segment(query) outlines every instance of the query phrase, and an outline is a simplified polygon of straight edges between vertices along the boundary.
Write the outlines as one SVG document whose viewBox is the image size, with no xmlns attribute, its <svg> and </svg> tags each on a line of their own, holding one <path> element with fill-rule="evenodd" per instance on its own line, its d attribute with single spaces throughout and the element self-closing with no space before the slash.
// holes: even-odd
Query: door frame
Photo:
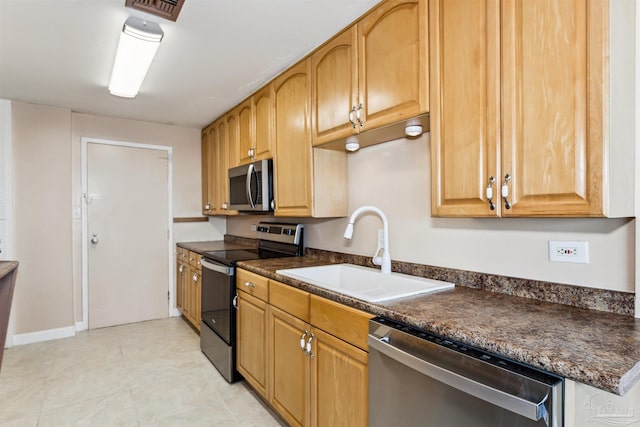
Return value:
<svg viewBox="0 0 640 427">
<path fill-rule="evenodd" d="M 167 177 L 168 204 L 167 215 L 167 228 L 168 232 L 167 247 L 168 260 L 169 264 L 167 283 L 169 296 L 167 311 L 168 317 L 172 316 L 175 305 L 175 299 L 173 281 L 175 265 L 172 261 L 174 257 L 173 244 L 172 182 L 173 166 L 173 147 L 169 146 L 147 144 L 87 137 L 81 137 L 81 213 L 82 229 L 81 234 L 82 246 L 82 322 L 77 325 L 76 330 L 88 330 L 88 324 L 89 307 L 88 288 L 88 207 L 87 201 L 88 183 L 87 152 L 89 143 L 163 151 L 167 153 L 167 166 L 168 170 Z"/>
</svg>

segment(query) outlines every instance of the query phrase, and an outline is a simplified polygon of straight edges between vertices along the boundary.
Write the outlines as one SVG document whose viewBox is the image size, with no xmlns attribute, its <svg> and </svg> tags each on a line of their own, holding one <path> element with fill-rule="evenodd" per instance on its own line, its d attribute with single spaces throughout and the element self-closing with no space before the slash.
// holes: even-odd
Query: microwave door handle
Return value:
<svg viewBox="0 0 640 427">
<path fill-rule="evenodd" d="M 247 199 L 253 210 L 256 207 L 251 194 L 251 185 L 252 175 L 255 168 L 254 164 L 252 163 L 253 164 L 249 164 L 246 180 L 246 187 Z"/>
</svg>

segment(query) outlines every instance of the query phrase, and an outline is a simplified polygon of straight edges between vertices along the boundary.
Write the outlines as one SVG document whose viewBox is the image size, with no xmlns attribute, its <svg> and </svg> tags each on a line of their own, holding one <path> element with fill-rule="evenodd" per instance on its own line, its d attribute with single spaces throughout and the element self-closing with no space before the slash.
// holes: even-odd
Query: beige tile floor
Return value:
<svg viewBox="0 0 640 427">
<path fill-rule="evenodd" d="M 0 374 L 0 426 L 36 427 L 65 426 L 276 426 L 281 425 L 243 382 L 228 384 L 200 351 L 199 338 L 181 318 L 171 318 L 81 332 L 75 337 L 9 348 L 5 352 Z"/>
</svg>

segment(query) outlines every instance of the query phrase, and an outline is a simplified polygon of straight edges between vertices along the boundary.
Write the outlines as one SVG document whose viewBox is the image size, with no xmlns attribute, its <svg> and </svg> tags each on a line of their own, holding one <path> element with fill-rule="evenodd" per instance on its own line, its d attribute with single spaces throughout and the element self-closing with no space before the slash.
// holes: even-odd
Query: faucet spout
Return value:
<svg viewBox="0 0 640 427">
<path fill-rule="evenodd" d="M 376 253 L 373 259 L 374 264 L 381 266 L 381 272 L 387 274 L 391 272 L 391 259 L 389 250 L 388 227 L 388 221 L 386 215 L 379 208 L 372 206 L 363 206 L 356 209 L 352 214 L 350 218 L 343 237 L 350 240 L 353 235 L 354 224 L 359 215 L 366 212 L 371 212 L 377 214 L 381 219 L 383 223 L 383 239 L 382 258 L 378 257 L 378 253 Z"/>
</svg>

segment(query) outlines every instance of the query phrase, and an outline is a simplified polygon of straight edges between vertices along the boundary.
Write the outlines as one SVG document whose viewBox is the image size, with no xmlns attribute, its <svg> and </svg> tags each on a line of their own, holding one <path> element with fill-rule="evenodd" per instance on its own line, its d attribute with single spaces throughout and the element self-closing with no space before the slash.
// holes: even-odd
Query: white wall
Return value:
<svg viewBox="0 0 640 427">
<path fill-rule="evenodd" d="M 634 221 L 630 219 L 565 218 L 553 219 L 529 218 L 499 219 L 466 219 L 432 218 L 430 214 L 430 174 L 429 135 L 425 134 L 417 140 L 402 139 L 369 147 L 349 155 L 349 212 L 363 205 L 374 205 L 383 210 L 389 219 L 390 249 L 392 259 L 430 265 L 598 288 L 634 292 Z M 305 246 L 328 250 L 372 256 L 376 248 L 377 229 L 381 227 L 379 217 L 367 214 L 356 221 L 353 240 L 347 242 L 342 236 L 347 222 L 346 218 L 326 220 L 300 220 L 306 224 Z M 589 240 L 591 262 L 587 264 L 549 263 L 547 253 L 547 240 Z M 262 218 L 254 216 L 228 217 L 227 233 L 254 237 L 248 226 Z"/>
</svg>

